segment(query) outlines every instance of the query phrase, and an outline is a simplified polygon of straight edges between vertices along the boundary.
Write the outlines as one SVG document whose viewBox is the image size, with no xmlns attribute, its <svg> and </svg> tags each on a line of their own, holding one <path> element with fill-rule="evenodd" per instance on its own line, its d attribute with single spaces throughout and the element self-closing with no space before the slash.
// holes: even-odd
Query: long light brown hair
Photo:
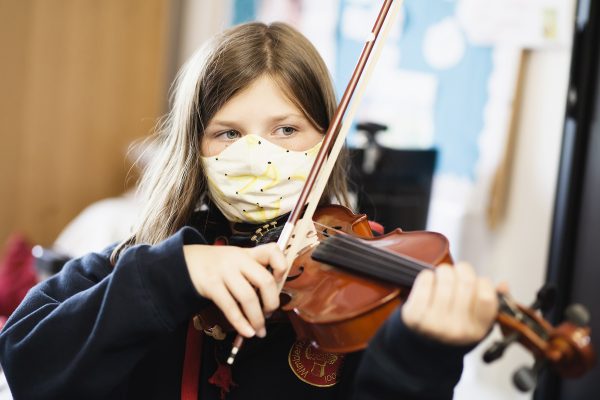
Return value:
<svg viewBox="0 0 600 400">
<path fill-rule="evenodd" d="M 186 224 L 197 205 L 206 196 L 206 181 L 200 157 L 200 145 L 205 127 L 218 110 L 230 99 L 258 78 L 266 74 L 275 81 L 292 103 L 299 108 L 318 130 L 325 132 L 336 109 L 335 93 L 330 76 L 325 64 L 315 48 L 301 33 L 283 23 L 266 24 L 253 22 L 236 26 L 219 34 L 197 51 L 183 67 L 174 84 L 171 111 L 157 128 L 159 148 L 140 179 L 139 190 L 145 205 L 132 236 L 115 248 L 111 257 L 113 265 L 122 250 L 128 246 L 141 243 L 154 244 L 164 240 Z M 348 205 L 346 178 L 347 154 L 343 153 L 338 159 L 322 201 L 336 201 Z"/>
</svg>

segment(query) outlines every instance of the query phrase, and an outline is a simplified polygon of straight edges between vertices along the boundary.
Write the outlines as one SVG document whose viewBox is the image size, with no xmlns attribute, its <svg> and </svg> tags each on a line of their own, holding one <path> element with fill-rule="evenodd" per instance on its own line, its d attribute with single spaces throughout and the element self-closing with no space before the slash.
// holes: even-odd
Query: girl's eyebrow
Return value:
<svg viewBox="0 0 600 400">
<path fill-rule="evenodd" d="M 284 114 L 286 115 L 276 116 L 271 118 L 270 120 L 272 123 L 276 123 L 281 122 L 285 120 L 294 118 L 304 120 L 306 119 L 305 116 L 304 116 L 300 114 Z"/>
<path fill-rule="evenodd" d="M 209 122 L 208 126 L 212 126 L 215 125 L 225 127 L 234 127 L 238 125 L 235 121 L 217 120 L 214 119 Z"/>
<path fill-rule="evenodd" d="M 306 120 L 306 117 L 300 114 L 283 114 L 285 115 L 274 116 L 268 119 L 269 123 L 279 123 L 288 119 L 297 119 Z M 209 124 L 209 126 L 235 127 L 240 124 L 235 121 L 221 120 L 213 119 Z"/>
</svg>

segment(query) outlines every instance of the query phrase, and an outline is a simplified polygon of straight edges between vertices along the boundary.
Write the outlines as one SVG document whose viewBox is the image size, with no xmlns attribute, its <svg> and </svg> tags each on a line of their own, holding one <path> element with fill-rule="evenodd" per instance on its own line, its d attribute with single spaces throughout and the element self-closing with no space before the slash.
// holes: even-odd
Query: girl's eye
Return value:
<svg viewBox="0 0 600 400">
<path fill-rule="evenodd" d="M 238 138 L 240 137 L 240 133 L 234 130 L 229 130 L 227 131 L 222 133 L 221 136 L 223 136 L 227 139 L 229 140 L 233 140 Z"/>
<path fill-rule="evenodd" d="M 298 130 L 293 127 L 289 126 L 285 126 L 280 128 L 279 129 L 284 136 L 290 136 L 297 132 L 297 131 Z"/>
</svg>

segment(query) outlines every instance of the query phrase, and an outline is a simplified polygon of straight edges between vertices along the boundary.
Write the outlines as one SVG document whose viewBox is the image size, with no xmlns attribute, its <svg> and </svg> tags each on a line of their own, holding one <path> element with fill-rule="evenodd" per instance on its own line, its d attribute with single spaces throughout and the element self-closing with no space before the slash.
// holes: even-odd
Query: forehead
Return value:
<svg viewBox="0 0 600 400">
<path fill-rule="evenodd" d="M 267 118 L 272 115 L 293 114 L 303 115 L 302 111 L 292 102 L 286 94 L 274 80 L 267 75 L 263 75 L 255 80 L 249 85 L 226 102 L 217 112 L 212 119 L 217 120 L 223 119 L 227 120 L 248 117 L 258 118 L 263 117 Z"/>
</svg>

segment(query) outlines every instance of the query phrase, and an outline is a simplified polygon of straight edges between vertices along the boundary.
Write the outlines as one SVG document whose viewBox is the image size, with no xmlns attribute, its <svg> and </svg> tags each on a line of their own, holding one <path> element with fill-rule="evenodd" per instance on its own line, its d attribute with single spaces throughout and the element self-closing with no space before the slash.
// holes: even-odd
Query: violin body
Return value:
<svg viewBox="0 0 600 400">
<path fill-rule="evenodd" d="M 299 338 L 309 340 L 321 350 L 338 353 L 345 353 L 364 349 L 378 329 L 407 296 L 410 287 L 403 287 L 344 271 L 313 259 L 314 246 L 306 249 L 295 259 L 282 294 L 282 310 L 286 312 Z M 341 232 L 359 237 L 373 247 L 404 255 L 432 265 L 451 262 L 448 240 L 442 235 L 432 232 L 404 232 L 398 229 L 379 237 L 373 237 L 365 214 L 358 215 L 343 206 L 333 205 L 319 208 L 314 217 L 317 226 L 324 226 L 317 231 L 320 239 Z"/>
<path fill-rule="evenodd" d="M 408 295 L 411 286 L 400 286 L 352 273 L 312 259 L 315 247 L 306 247 L 295 259 L 280 296 L 281 304 L 280 309 L 290 321 L 299 339 L 309 340 L 314 346 L 324 351 L 336 353 L 346 353 L 364 349 L 377 330 Z M 424 231 L 407 232 L 397 229 L 385 235 L 374 237 L 365 214 L 355 214 L 349 209 L 340 205 L 329 205 L 318 208 L 314 215 L 315 226 L 323 227 L 316 230 L 319 240 L 324 240 L 328 237 L 340 232 L 359 238 L 373 247 L 404 255 L 434 265 L 452 262 L 446 237 L 438 233 Z M 227 332 L 233 329 L 220 310 L 213 306 L 206 308 L 193 319 L 197 329 L 221 336 L 220 332 Z"/>
</svg>

